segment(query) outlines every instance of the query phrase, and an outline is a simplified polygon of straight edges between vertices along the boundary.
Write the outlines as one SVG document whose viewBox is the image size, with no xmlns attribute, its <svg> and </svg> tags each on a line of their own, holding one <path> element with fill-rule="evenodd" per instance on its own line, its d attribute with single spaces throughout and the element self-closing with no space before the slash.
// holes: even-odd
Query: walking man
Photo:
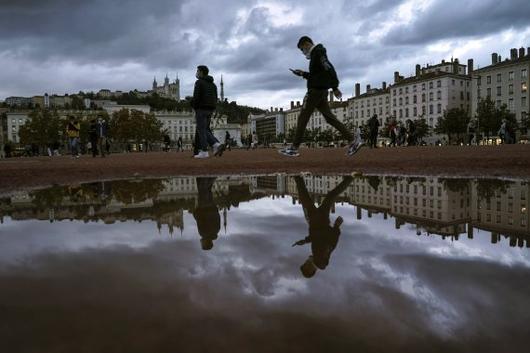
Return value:
<svg viewBox="0 0 530 353">
<path fill-rule="evenodd" d="M 332 88 L 334 96 L 340 99 L 342 94 L 338 87 L 339 83 L 336 72 L 333 66 L 327 58 L 326 50 L 322 44 L 315 45 L 310 37 L 304 36 L 300 38 L 297 46 L 310 62 L 309 65 L 309 73 L 302 70 L 291 70 L 295 75 L 300 76 L 307 80 L 307 92 L 304 98 L 302 109 L 298 118 L 297 126 L 295 136 L 291 147 L 280 150 L 281 154 L 294 157 L 299 156 L 298 148 L 302 142 L 305 129 L 314 110 L 317 109 L 322 113 L 327 123 L 337 129 L 341 133 L 342 137 L 350 143 L 347 155 L 351 155 L 354 151 L 354 146 L 351 145 L 352 135 L 345 125 L 341 123 L 331 111 L 328 102 L 328 90 Z"/>
<path fill-rule="evenodd" d="M 92 119 L 89 126 L 89 137 L 91 148 L 93 159 L 97 156 L 98 152 L 97 141 L 98 143 L 97 123 L 95 119 Z"/>
<path fill-rule="evenodd" d="M 230 152 L 231 148 L 231 136 L 229 132 L 227 131 L 226 130 L 225 137 L 225 145 L 226 147 Z"/>
<path fill-rule="evenodd" d="M 379 122 L 377 114 L 374 114 L 368 121 L 370 136 L 369 138 L 370 148 L 375 148 L 377 147 L 377 143 L 378 131 L 380 125 Z"/>
<path fill-rule="evenodd" d="M 213 77 L 209 75 L 209 70 L 207 66 L 201 65 L 197 67 L 196 76 L 197 80 L 195 83 L 193 96 L 191 104 L 195 111 L 196 124 L 196 128 L 198 140 L 197 153 L 193 158 L 203 159 L 209 157 L 208 150 L 208 146 L 212 146 L 214 155 L 221 156 L 225 149 L 225 145 L 220 143 L 214 136 L 209 128 L 209 121 L 215 109 L 218 100 L 217 87 L 214 83 Z"/>
</svg>

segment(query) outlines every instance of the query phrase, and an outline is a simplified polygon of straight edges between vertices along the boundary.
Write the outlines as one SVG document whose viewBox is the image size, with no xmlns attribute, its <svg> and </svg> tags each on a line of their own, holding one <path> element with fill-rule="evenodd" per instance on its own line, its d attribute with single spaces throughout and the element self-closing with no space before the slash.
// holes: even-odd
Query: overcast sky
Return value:
<svg viewBox="0 0 530 353">
<path fill-rule="evenodd" d="M 354 82 L 361 82 L 363 92 L 367 83 L 379 88 L 382 81 L 392 82 L 394 70 L 409 75 L 413 73 L 415 64 L 435 63 L 455 56 L 466 64 L 468 58 L 474 58 L 476 67 L 490 64 L 490 54 L 495 51 L 507 58 L 511 47 L 530 47 L 530 6 L 527 0 L 479 0 L 457 1 L 427 0 L 371 0 L 357 1 L 335 0 L 291 0 L 287 1 L 233 0 L 214 1 L 184 0 L 16 0 L 0 0 L 0 100 L 10 96 L 32 96 L 46 92 L 59 94 L 98 90 L 102 88 L 125 91 L 150 89 L 154 75 L 161 83 L 167 72 L 172 80 L 178 74 L 181 80 L 181 96 L 191 95 L 196 65 L 207 64 L 217 82 L 223 73 L 226 97 L 241 103 L 265 108 L 270 106 L 287 107 L 290 100 L 302 100 L 306 83 L 289 73 L 288 68 L 306 68 L 308 63 L 295 46 L 300 35 L 307 35 L 326 46 L 330 59 L 337 69 L 345 97 L 352 97 Z"/>
</svg>

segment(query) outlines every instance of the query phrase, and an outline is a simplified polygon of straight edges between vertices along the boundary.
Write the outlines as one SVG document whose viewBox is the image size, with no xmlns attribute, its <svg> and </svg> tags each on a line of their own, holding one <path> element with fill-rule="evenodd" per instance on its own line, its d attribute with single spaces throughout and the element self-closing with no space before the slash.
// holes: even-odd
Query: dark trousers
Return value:
<svg viewBox="0 0 530 353">
<path fill-rule="evenodd" d="M 195 143 L 196 145 L 195 150 L 200 151 L 208 151 L 208 146 L 212 146 L 219 141 L 214 137 L 214 136 L 210 129 L 210 122 L 211 116 L 213 112 L 208 110 L 196 110 L 196 136 Z"/>
<path fill-rule="evenodd" d="M 377 146 L 377 141 L 378 131 L 376 130 L 370 132 L 370 148 L 376 148 Z"/>
<path fill-rule="evenodd" d="M 352 140 L 352 135 L 345 125 L 341 123 L 331 111 L 328 102 L 328 89 L 310 89 L 304 98 L 304 102 L 297 123 L 297 127 L 295 137 L 293 143 L 293 148 L 298 148 L 303 141 L 304 132 L 312 114 L 316 109 L 321 112 L 328 124 L 332 126 L 340 132 L 343 138 L 349 142 Z"/>
</svg>

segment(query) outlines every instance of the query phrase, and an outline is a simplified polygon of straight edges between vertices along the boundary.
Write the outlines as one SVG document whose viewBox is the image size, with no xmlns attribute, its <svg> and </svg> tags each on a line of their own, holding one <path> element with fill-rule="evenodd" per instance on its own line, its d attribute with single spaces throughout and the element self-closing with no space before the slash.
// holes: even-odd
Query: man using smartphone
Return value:
<svg viewBox="0 0 530 353">
<path fill-rule="evenodd" d="M 339 83 L 336 72 L 333 66 L 329 61 L 324 46 L 320 44 L 315 45 L 310 37 L 304 36 L 300 38 L 297 46 L 310 62 L 309 67 L 309 72 L 290 69 L 295 75 L 302 77 L 307 80 L 307 85 L 308 91 L 304 98 L 302 109 L 298 118 L 297 126 L 293 144 L 289 147 L 278 151 L 284 155 L 294 157 L 299 156 L 298 148 L 302 142 L 305 129 L 314 110 L 317 109 L 322 113 L 327 123 L 334 127 L 341 133 L 342 137 L 350 143 L 348 151 L 348 155 L 352 155 L 355 149 L 352 143 L 352 133 L 336 117 L 331 111 L 328 102 L 328 91 L 332 88 L 334 96 L 338 99 L 342 98 L 342 94 L 338 87 Z"/>
</svg>

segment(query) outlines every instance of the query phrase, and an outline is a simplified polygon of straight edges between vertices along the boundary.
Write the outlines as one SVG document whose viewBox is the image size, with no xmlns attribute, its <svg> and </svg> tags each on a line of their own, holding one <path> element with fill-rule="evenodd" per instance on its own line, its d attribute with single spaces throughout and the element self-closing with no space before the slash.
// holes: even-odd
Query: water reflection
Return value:
<svg viewBox="0 0 530 353">
<path fill-rule="evenodd" d="M 2 349 L 11 352 L 103 351 L 282 352 L 379 352 L 396 351 L 527 352 L 530 316 L 530 261 L 527 203 L 530 195 L 527 181 L 426 178 L 273 175 L 206 178 L 186 177 L 82 184 L 16 194 L 0 200 L 0 314 L 0 339 Z"/>
</svg>

